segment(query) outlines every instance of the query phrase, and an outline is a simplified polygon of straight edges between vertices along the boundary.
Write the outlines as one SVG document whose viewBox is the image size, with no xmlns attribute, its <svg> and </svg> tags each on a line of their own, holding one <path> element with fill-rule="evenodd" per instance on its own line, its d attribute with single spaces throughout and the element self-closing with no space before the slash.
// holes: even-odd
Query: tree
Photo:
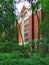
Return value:
<svg viewBox="0 0 49 65">
<path fill-rule="evenodd" d="M 1 30 L 0 34 L 0 38 L 5 38 L 7 40 L 11 40 L 15 38 L 16 38 L 17 31 L 16 26 L 16 21 L 17 23 L 16 18 L 13 12 L 14 11 L 13 4 L 13 0 L 3 0 L 5 1 L 1 0 L 0 1 L 0 16 L 1 14 L 0 19 L 0 29 L 1 27 L 0 32 Z M 2 19 L 2 20 L 1 21 L 1 19 Z"/>
<path fill-rule="evenodd" d="M 42 12 L 42 22 L 39 27 L 40 29 L 40 35 L 41 33 L 43 37 L 42 40 L 43 38 L 42 44 L 43 42 L 42 47 L 44 49 L 42 49 L 44 53 L 46 53 L 49 47 L 49 2 L 48 4 L 49 1 L 47 0 L 43 0 L 42 2 L 41 0 Z"/>
<path fill-rule="evenodd" d="M 44 14 L 43 15 L 43 25 L 44 25 L 42 29 L 43 31 L 42 30 L 43 38 L 44 38 L 48 41 L 46 42 L 49 43 L 49 2 L 48 4 L 49 1 L 47 0 L 48 1 L 44 0 L 42 6 Z"/>
</svg>

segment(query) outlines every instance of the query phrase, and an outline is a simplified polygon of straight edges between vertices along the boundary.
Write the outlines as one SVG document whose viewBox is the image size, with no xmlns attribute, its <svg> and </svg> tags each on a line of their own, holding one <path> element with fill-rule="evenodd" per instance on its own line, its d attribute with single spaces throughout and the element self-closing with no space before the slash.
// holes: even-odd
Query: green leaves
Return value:
<svg viewBox="0 0 49 65">
<path fill-rule="evenodd" d="M 36 13 L 39 8 L 40 3 L 41 5 L 41 0 L 39 0 L 35 3 L 31 3 L 31 6 L 33 14 L 37 14 Z"/>
<path fill-rule="evenodd" d="M 48 37 L 49 39 L 49 2 L 48 4 L 49 1 L 47 0 L 43 0 L 42 4 L 43 2 L 42 7 L 44 14 L 42 14 L 46 16 L 42 17 L 45 19 L 43 20 L 45 25 L 43 29 L 43 33 L 45 37 L 46 35 L 46 39 Z"/>
<path fill-rule="evenodd" d="M 3 0 L 5 1 L 1 0 L 0 1 L 1 6 L 0 9 L 0 18 L 2 18 L 2 21 L 1 22 L 4 27 L 4 31 L 6 35 L 5 36 L 5 37 L 9 36 L 8 37 L 10 41 L 10 38 L 14 38 L 11 36 L 13 36 L 17 37 L 15 36 L 16 34 L 14 33 L 17 33 L 16 29 L 17 31 L 16 26 L 16 22 L 15 24 L 16 19 L 15 15 L 13 13 L 13 8 L 14 10 L 13 5 L 13 0 Z M 2 33 L 1 32 L 0 33 L 1 35 Z M 7 38 L 5 39 L 9 40 Z M 2 28 L 2 27 L 1 26 L 1 28 Z M 12 30 L 12 28 L 13 28 L 13 29 Z M 0 30 L 1 31 L 3 30 Z M 14 30 L 14 31 L 13 32 L 13 30 Z"/>
</svg>

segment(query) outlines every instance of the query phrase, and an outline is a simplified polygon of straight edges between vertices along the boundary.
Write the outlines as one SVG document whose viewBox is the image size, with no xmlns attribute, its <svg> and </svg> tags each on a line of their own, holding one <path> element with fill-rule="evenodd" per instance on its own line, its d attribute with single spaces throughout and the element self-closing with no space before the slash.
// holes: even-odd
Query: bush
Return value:
<svg viewBox="0 0 49 65">
<path fill-rule="evenodd" d="M 30 45 L 26 44 L 27 45 L 18 45 L 14 39 L 13 41 L 7 42 L 9 41 L 0 42 L 0 52 L 7 53 L 9 53 L 16 52 L 16 51 L 21 53 L 20 56 L 26 58 L 30 57 L 29 56 L 30 51 L 31 53 L 30 49 Z"/>
<path fill-rule="evenodd" d="M 20 53 L 19 52 L 15 52 L 13 53 L 6 53 L 2 54 L 4 53 L 0 53 L 0 65 L 14 65 L 12 64 L 17 65 L 32 65 L 32 59 L 26 59 L 20 58 Z"/>
<path fill-rule="evenodd" d="M 0 42 L 0 52 L 9 52 L 7 53 L 13 52 L 18 50 L 19 46 L 17 43 L 15 43 L 6 41 L 4 42 Z"/>
<path fill-rule="evenodd" d="M 0 42 L 0 65 L 14 65 L 12 64 L 17 65 L 49 65 L 49 54 L 45 54 L 47 55 L 43 57 L 44 56 L 40 56 L 42 55 L 38 52 L 34 53 L 36 52 L 32 53 L 30 49 L 31 49 L 31 45 L 30 44 L 22 45 L 19 46 L 16 42 L 16 40 L 14 40 L 11 42 L 12 41 L 8 42 L 9 41 Z M 31 54 L 33 55 L 29 55 L 29 53 Z M 45 48 L 45 47 L 44 46 L 44 48 Z"/>
<path fill-rule="evenodd" d="M 13 59 L 13 58 L 16 59 L 20 59 L 21 58 L 21 54 L 18 50 L 17 52 L 9 53 L 0 53 L 0 60 L 5 60 L 6 58 Z"/>
<path fill-rule="evenodd" d="M 49 54 L 46 54 L 45 59 L 46 65 L 49 65 Z"/>
<path fill-rule="evenodd" d="M 34 53 L 32 57 L 33 61 L 33 65 L 45 65 L 46 64 L 44 58 L 39 54 L 41 53 Z"/>
<path fill-rule="evenodd" d="M 42 56 L 38 53 L 34 53 L 32 57 L 30 58 L 25 58 L 27 59 L 23 58 L 20 58 L 19 53 L 20 52 L 16 52 L 12 53 L 9 54 L 7 53 L 2 54 L 1 52 L 0 55 L 0 65 L 49 65 L 49 54 L 44 57 L 45 58 L 41 57 Z M 18 54 L 17 55 L 17 53 L 18 53 Z M 18 58 L 18 56 L 19 56 L 19 57 Z"/>
<path fill-rule="evenodd" d="M 49 54 L 47 54 L 44 58 L 42 57 L 41 56 L 39 53 L 34 53 L 32 57 L 30 58 L 21 58 L 20 56 L 20 52 L 14 52 L 12 53 L 0 53 L 0 65 L 14 65 L 12 64 L 17 65 L 49 65 Z"/>
<path fill-rule="evenodd" d="M 5 59 L 4 61 L 0 61 L 0 65 L 32 65 L 32 61 L 31 60 L 27 60 L 21 59 L 20 60 L 14 59 Z"/>
</svg>

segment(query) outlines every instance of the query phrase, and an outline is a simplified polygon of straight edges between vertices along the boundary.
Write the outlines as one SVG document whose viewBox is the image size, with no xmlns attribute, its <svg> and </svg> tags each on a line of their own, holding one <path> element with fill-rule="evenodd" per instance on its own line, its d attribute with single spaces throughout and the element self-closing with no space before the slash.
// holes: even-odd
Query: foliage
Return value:
<svg viewBox="0 0 49 65">
<path fill-rule="evenodd" d="M 9 1 L 5 0 L 3 1 L 1 0 L 0 1 L 0 16 L 1 14 L 0 19 L 0 38 L 6 38 L 4 39 L 9 41 L 15 38 L 16 38 L 17 32 L 16 23 L 16 21 L 17 23 L 16 18 L 13 12 L 14 11 L 13 4 L 13 0 L 7 0 Z"/>
<path fill-rule="evenodd" d="M 15 40 L 9 42 L 6 40 L 7 41 L 3 40 L 2 43 L 0 40 L 0 52 L 7 53 L 16 52 L 16 50 L 19 54 L 20 51 L 20 56 L 26 58 L 30 57 L 29 53 L 30 51 L 30 45 L 28 45 L 28 44 L 24 46 L 25 45 L 18 45 L 17 41 Z"/>
<path fill-rule="evenodd" d="M 39 26 L 40 30 L 40 34 L 44 35 L 43 36 L 43 41 L 42 44 L 43 42 L 42 46 L 43 48 L 42 49 L 46 50 L 45 54 L 48 50 L 49 52 L 49 2 L 48 4 L 49 0 L 43 0 L 42 2 L 41 0 L 42 12 L 43 12 L 42 15 L 43 19 L 42 17 L 42 24 L 41 22 Z"/>
<path fill-rule="evenodd" d="M 26 58 L 26 59 L 18 57 L 17 56 L 15 53 L 15 52 L 13 53 L 3 53 L 5 54 L 1 53 L 0 54 L 0 65 L 14 65 L 12 64 L 17 65 L 49 65 L 49 54 L 47 54 L 44 58 L 38 53 L 34 53 L 32 57 L 30 58 Z M 17 53 L 18 52 L 16 52 L 16 53 Z M 19 55 L 19 54 L 18 53 L 18 55 Z"/>
<path fill-rule="evenodd" d="M 7 40 L 5 41 L 0 42 L 0 52 L 12 52 L 17 50 L 18 46 L 16 39 L 15 42 L 13 39 L 13 42 L 8 42 Z"/>
<path fill-rule="evenodd" d="M 49 2 L 48 4 L 49 1 L 47 0 L 43 0 L 42 3 L 44 4 L 41 4 L 42 6 L 43 18 L 42 22 L 43 21 L 40 25 L 41 31 L 41 32 L 43 35 L 43 36 L 47 41 L 48 44 L 49 42 L 49 21 L 48 23 L 49 19 Z M 42 25 L 42 26 L 41 27 L 41 25 Z"/>
<path fill-rule="evenodd" d="M 33 55 L 29 56 L 30 48 L 31 45 L 30 44 L 22 45 L 18 45 L 16 40 L 11 41 L 13 42 L 4 41 L 0 42 L 0 65 L 5 65 L 3 64 L 8 65 L 14 65 L 12 64 L 17 65 L 23 65 L 21 64 L 26 65 L 48 65 L 49 63 L 48 59 L 49 60 L 48 56 L 49 58 L 49 54 L 46 54 L 46 57 L 45 55 L 43 59 L 43 55 L 42 57 L 41 55 L 39 52 L 37 53 L 38 52 L 34 53 L 31 54 Z"/>
<path fill-rule="evenodd" d="M 40 29 L 40 34 L 43 34 L 44 38 L 44 39 L 40 42 L 44 44 L 39 44 L 39 48 L 41 53 L 42 51 L 43 55 L 42 57 L 41 54 L 36 52 L 37 53 L 34 52 L 33 54 L 33 50 L 32 46 L 34 46 L 34 42 L 32 45 L 32 42 L 29 42 L 29 43 L 25 45 L 21 45 L 19 46 L 17 42 L 17 39 L 15 39 L 16 37 L 17 30 L 16 29 L 15 22 L 16 24 L 15 19 L 15 15 L 13 13 L 13 1 L 11 0 L 5 1 L 7 0 L 2 1 L 4 0 L 0 0 L 0 5 L 1 3 L 2 7 L 0 7 L 0 14 L 1 14 L 0 18 L 2 18 L 2 20 L 0 20 L 1 21 L 0 24 L 0 65 L 14 65 L 12 64 L 17 65 L 49 65 L 49 54 L 46 54 L 47 50 L 47 47 L 49 52 L 49 43 L 48 45 L 49 41 L 49 31 L 48 26 L 49 28 L 49 22 L 48 24 L 49 18 L 48 19 L 49 15 L 49 9 L 48 4 L 49 6 L 48 1 L 49 0 L 45 1 L 47 0 L 44 0 L 41 2 L 42 6 L 42 11 L 46 13 L 45 14 L 44 19 L 43 18 L 44 23 L 42 23 L 39 25 Z M 35 9 L 38 5 L 39 2 L 35 3 L 37 4 L 32 4 L 32 7 L 33 7 L 34 5 L 34 9 L 32 8 L 33 10 L 33 12 L 36 12 Z M 4 33 L 5 35 L 6 36 L 3 35 Z M 3 13 L 4 11 L 4 15 Z M 9 41 L 10 39 L 10 43 Z"/>
<path fill-rule="evenodd" d="M 40 48 L 42 51 L 42 53 L 46 53 L 48 49 L 49 39 L 49 21 L 48 23 L 49 19 L 49 2 L 48 4 L 49 0 L 45 0 L 41 1 L 43 0 L 39 0 L 35 3 L 31 3 L 32 5 L 32 10 L 33 14 L 36 14 L 37 16 L 37 17 L 39 24 L 39 36 L 42 35 L 43 37 L 43 41 L 41 42 L 39 42 Z M 42 17 L 44 18 L 41 19 L 40 20 L 37 14 L 38 8 L 39 10 L 39 5 L 41 5 L 42 10 L 41 8 L 42 12 Z M 41 44 L 40 45 L 40 43 L 41 43 Z"/>
<path fill-rule="evenodd" d="M 41 0 L 39 0 L 35 3 L 31 3 L 32 13 L 37 15 L 37 12 L 39 8 L 39 6 L 41 2 Z"/>
</svg>

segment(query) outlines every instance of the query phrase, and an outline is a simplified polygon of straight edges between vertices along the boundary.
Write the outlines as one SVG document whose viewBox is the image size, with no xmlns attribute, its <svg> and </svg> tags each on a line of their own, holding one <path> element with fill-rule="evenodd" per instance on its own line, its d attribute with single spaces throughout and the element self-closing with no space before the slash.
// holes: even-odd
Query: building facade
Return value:
<svg viewBox="0 0 49 65">
<path fill-rule="evenodd" d="M 20 45 L 28 43 L 30 40 L 34 39 L 38 39 L 39 35 L 38 37 L 38 24 L 39 24 L 37 16 L 38 14 L 38 17 L 41 17 L 41 10 L 40 8 L 37 12 L 37 15 L 32 13 L 32 11 L 30 7 L 28 8 L 24 6 L 23 7 L 19 15 L 18 26 L 18 42 Z"/>
</svg>

